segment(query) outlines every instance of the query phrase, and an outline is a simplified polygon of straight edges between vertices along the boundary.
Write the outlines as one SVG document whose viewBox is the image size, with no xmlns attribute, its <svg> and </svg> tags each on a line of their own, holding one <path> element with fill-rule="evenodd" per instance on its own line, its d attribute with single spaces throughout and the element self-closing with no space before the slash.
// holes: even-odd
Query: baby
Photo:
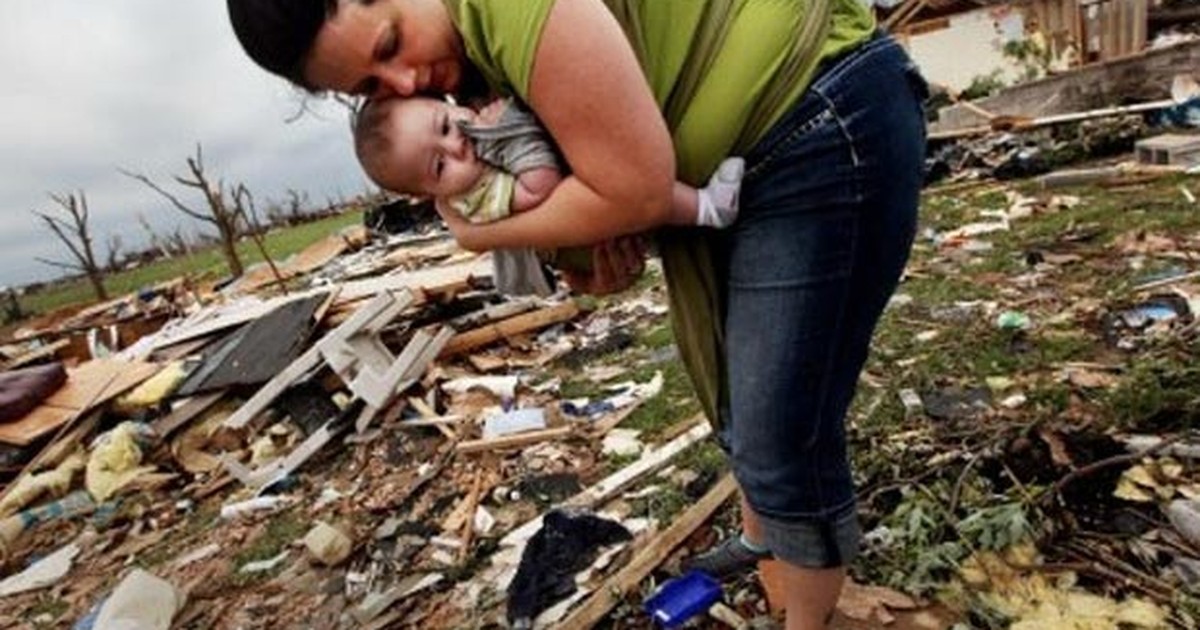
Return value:
<svg viewBox="0 0 1200 630">
<path fill-rule="evenodd" d="M 398 193 L 434 198 L 437 203 L 456 211 L 473 224 L 491 222 L 540 205 L 562 179 L 560 161 L 547 133 L 532 114 L 508 99 L 495 100 L 477 112 L 436 99 L 415 97 L 370 102 L 360 111 L 354 125 L 356 154 L 368 176 L 380 187 Z M 744 160 L 731 157 L 722 163 L 705 188 L 698 189 L 676 182 L 669 225 L 727 227 L 736 220 Z M 514 291 L 510 282 L 506 292 L 532 292 L 526 289 Z M 504 279 L 497 277 L 497 286 L 503 290 Z"/>
</svg>

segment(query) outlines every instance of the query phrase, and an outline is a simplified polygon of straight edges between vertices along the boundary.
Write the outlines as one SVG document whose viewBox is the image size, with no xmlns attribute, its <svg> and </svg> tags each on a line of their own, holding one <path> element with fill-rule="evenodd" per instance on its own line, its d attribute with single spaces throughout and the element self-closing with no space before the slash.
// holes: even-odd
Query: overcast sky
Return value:
<svg viewBox="0 0 1200 630">
<path fill-rule="evenodd" d="M 317 104 L 317 113 L 288 124 L 300 101 L 294 89 L 255 66 L 242 52 L 228 24 L 224 0 L 113 0 L 63 3 L 34 0 L 7 0 L 0 24 L 0 285 L 17 285 L 63 273 L 34 259 L 70 260 L 70 254 L 31 211 L 58 210 L 46 194 L 85 191 L 101 259 L 110 234 L 119 234 L 127 245 L 140 245 L 148 240 L 136 217 L 143 214 L 160 234 L 182 225 L 190 233 L 204 226 L 176 211 L 147 187 L 117 172 L 118 167 L 146 174 L 188 202 L 201 203 L 193 191 L 174 186 L 169 176 L 187 173 L 185 159 L 202 143 L 207 174 L 248 185 L 258 201 L 283 198 L 289 188 L 307 192 L 314 202 L 352 196 L 368 188 L 354 161 L 344 114 L 331 103 Z"/>
</svg>

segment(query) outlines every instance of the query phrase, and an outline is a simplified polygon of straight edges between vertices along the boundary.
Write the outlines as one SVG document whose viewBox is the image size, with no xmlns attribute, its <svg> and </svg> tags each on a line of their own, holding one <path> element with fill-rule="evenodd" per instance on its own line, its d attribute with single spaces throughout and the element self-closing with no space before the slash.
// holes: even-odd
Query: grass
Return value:
<svg viewBox="0 0 1200 630">
<path fill-rule="evenodd" d="M 157 261 L 129 270 L 109 275 L 104 281 L 109 294 L 114 297 L 127 294 L 177 277 L 188 276 L 195 278 L 219 278 L 228 274 L 228 268 L 219 250 L 215 247 L 196 252 L 189 256 Z M 355 211 L 301 225 L 269 232 L 264 240 L 265 248 L 274 260 L 281 261 L 324 237 L 350 225 L 361 224 L 363 212 Z M 21 297 L 20 302 L 23 312 L 30 314 L 41 314 L 67 307 L 87 304 L 95 301 L 94 292 L 85 278 L 64 282 Z M 238 251 L 244 266 L 247 268 L 263 260 L 256 245 L 248 238 L 238 244 Z"/>
<path fill-rule="evenodd" d="M 659 395 L 647 400 L 622 423 L 622 427 L 643 431 L 647 439 L 656 435 L 679 422 L 691 417 L 701 411 L 689 378 L 680 361 L 671 361 L 666 363 L 643 366 L 634 371 L 632 378 L 642 382 L 652 377 L 655 372 L 661 370 L 663 374 L 663 388 Z"/>
<path fill-rule="evenodd" d="M 165 540 L 138 556 L 136 561 L 139 566 L 148 569 L 152 569 L 178 556 L 182 549 L 187 549 L 194 544 L 193 540 L 202 533 L 209 530 L 216 521 L 219 515 L 219 509 L 213 505 L 201 509 L 187 516 L 179 530 L 167 536 Z"/>
<path fill-rule="evenodd" d="M 42 598 L 25 612 L 25 618 L 36 628 L 51 628 L 59 626 L 58 620 L 70 609 L 70 605 L 65 601 L 56 597 L 47 596 Z"/>
<path fill-rule="evenodd" d="M 303 536 L 309 530 L 309 523 L 293 510 L 280 513 L 273 518 L 262 533 L 234 556 L 235 571 L 230 579 L 240 586 L 255 582 L 272 575 L 276 571 L 266 571 L 249 574 L 238 573 L 240 569 L 247 564 L 272 558 L 280 554 L 284 549 Z"/>
<path fill-rule="evenodd" d="M 871 386 L 862 386 L 851 410 L 851 449 L 865 526 L 888 525 L 893 533 L 903 534 L 889 550 L 867 552 L 855 567 L 855 575 L 920 592 L 932 592 L 952 573 L 963 544 L 991 546 L 1019 520 L 992 507 L 1025 505 L 1029 498 L 1016 488 L 998 488 L 959 459 L 929 469 L 930 456 L 945 455 L 954 446 L 975 452 L 992 444 L 1002 452 L 1019 433 L 995 433 L 1038 425 L 1060 432 L 1117 430 L 1168 435 L 1200 424 L 1200 369 L 1194 365 L 1200 342 L 1171 333 L 1124 351 L 1111 345 L 1102 328 L 1105 314 L 1147 298 L 1131 289 L 1158 273 L 1192 271 L 1196 264 L 1160 251 L 1139 252 L 1121 248 L 1138 235 L 1166 239 L 1166 248 L 1193 254 L 1200 229 L 1200 210 L 1185 202 L 1177 187 L 1185 180 L 1194 191 L 1197 180 L 1168 177 L 1128 190 L 1095 188 L 1025 193 L 1046 200 L 1053 195 L 1077 195 L 1078 206 L 1011 221 L 1010 230 L 978 236 L 993 248 L 971 254 L 937 247 L 927 236 L 988 219 L 983 211 L 1007 208 L 1005 195 L 927 195 L 923 201 L 918 242 L 900 291 L 913 299 L 888 308 L 878 327 L 868 364 Z M 989 376 L 1008 376 L 1015 384 L 996 398 L 1019 392 L 1028 397 L 1021 407 L 959 424 L 905 412 L 897 393 L 903 389 L 940 389 L 950 385 L 982 387 Z M 1061 377 L 1062 363 L 1079 362 L 1121 366 L 1117 387 L 1088 389 L 1070 384 Z M 1017 310 L 1030 316 L 1033 328 L 1022 332 L 998 329 L 995 316 L 1003 310 Z M 995 305 L 989 313 L 981 309 L 954 321 L 936 315 L 956 303 L 977 300 Z M 1077 255 L 1083 259 L 1072 264 L 1035 267 L 1026 260 L 1030 252 Z M 943 513 L 946 499 L 958 484 L 963 489 L 954 514 Z M 935 338 L 917 341 L 918 333 L 937 330 Z M 939 438 L 940 432 L 955 434 L 953 445 Z M 1049 518 L 1033 509 L 1030 519 Z"/>
</svg>

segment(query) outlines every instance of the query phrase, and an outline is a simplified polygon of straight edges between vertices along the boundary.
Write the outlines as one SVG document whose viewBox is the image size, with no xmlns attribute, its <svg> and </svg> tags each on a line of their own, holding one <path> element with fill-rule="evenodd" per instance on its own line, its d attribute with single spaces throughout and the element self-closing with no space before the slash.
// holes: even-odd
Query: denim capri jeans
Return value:
<svg viewBox="0 0 1200 630">
<path fill-rule="evenodd" d="M 910 59 L 892 38 L 878 34 L 850 52 L 824 65 L 803 97 L 748 154 L 739 220 L 718 236 L 716 263 L 725 288 L 725 351 L 730 387 L 721 439 L 743 493 L 764 527 L 764 544 L 781 560 L 808 568 L 843 567 L 857 555 L 860 537 L 846 440 L 845 417 L 878 320 L 903 271 L 914 236 L 925 144 L 922 104 L 928 89 Z"/>
</svg>

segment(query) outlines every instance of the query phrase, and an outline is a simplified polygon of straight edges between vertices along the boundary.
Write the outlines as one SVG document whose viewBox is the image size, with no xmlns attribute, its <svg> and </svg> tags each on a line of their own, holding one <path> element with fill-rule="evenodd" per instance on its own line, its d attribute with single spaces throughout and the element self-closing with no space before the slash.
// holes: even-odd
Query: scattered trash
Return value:
<svg viewBox="0 0 1200 630">
<path fill-rule="evenodd" d="M 31 562 L 82 526 L 81 551 L 44 592 L 68 604 L 61 615 L 39 610 L 39 592 L 4 600 L 0 626 L 96 624 L 104 579 L 130 563 L 152 564 L 198 598 L 174 623 L 187 627 L 355 624 L 371 627 L 502 625 L 505 605 L 516 626 L 650 625 L 649 616 L 604 619 L 613 602 L 635 600 L 682 555 L 724 534 L 732 482 L 710 501 L 715 461 L 682 454 L 713 431 L 709 424 L 688 424 L 695 404 L 677 389 L 683 357 L 671 338 L 663 284 L 648 281 L 620 299 L 518 302 L 495 293 L 488 259 L 461 252 L 445 239 L 408 236 L 377 240 L 287 284 L 288 299 L 312 301 L 286 328 L 264 324 L 286 296 L 239 299 L 239 288 L 263 281 L 254 273 L 215 294 L 204 280 L 188 280 L 189 300 L 165 304 L 153 326 L 170 321 L 166 334 L 140 332 L 143 314 L 115 323 L 81 312 L 67 328 L 38 324 L 38 340 L 0 346 L 0 362 L 40 360 L 93 361 L 72 355 L 91 329 L 96 349 L 147 361 L 144 375 L 127 366 L 72 373 L 63 390 L 76 402 L 27 443 L 0 447 L 0 472 L 16 480 L 0 496 L 0 538 L 10 558 Z M 969 179 L 1056 169 L 1084 144 L 1073 127 L 960 142 L 948 192 L 930 193 L 912 259 L 876 337 L 848 434 L 861 456 L 862 513 L 873 529 L 865 538 L 860 578 L 906 591 L 848 583 L 837 608 L 863 628 L 920 618 L 913 606 L 944 588 L 951 566 L 978 568 L 970 552 L 1034 538 L 1052 560 L 1013 556 L 1012 589 L 967 585 L 979 616 L 1002 610 L 1025 628 L 1086 619 L 1088 602 L 1110 627 L 1156 619 L 1150 602 L 1166 583 L 1181 598 L 1200 574 L 1185 533 L 1200 507 L 1199 445 L 1180 435 L 1192 414 L 1194 372 L 1174 365 L 1196 335 L 1198 229 L 1182 203 L 1196 187 L 1182 177 L 1158 180 L 1160 167 L 1107 161 L 1084 169 L 1046 172 L 1040 184 L 1096 184 L 1064 193 Z M 707 610 L 714 622 L 740 629 L 765 618 L 770 595 L 750 581 Z M 593 548 L 542 527 L 597 509 L 578 537 L 615 529 Z M 336 336 L 384 290 L 394 296 L 350 339 Z M 256 350 L 284 357 L 286 345 L 311 361 L 256 362 L 257 382 L 241 381 Z M 201 390 L 229 375 L 237 385 L 194 394 L 174 385 L 180 372 Z M 1106 139 L 1088 138 L 1088 152 L 1129 139 L 1123 122 Z M 1062 519 L 1075 531 L 1117 535 L 1043 538 Z M 98 501 L 87 492 L 98 471 L 109 477 L 108 500 Z M 1097 568 L 1078 579 L 1055 564 L 1066 559 Z M 1029 509 L 1030 492 L 1057 499 L 1054 510 Z M 443 347 L 423 342 L 431 330 L 453 326 Z M 1034 588 L 1051 614 L 1018 594 Z M 1099 597 L 1114 593 L 1147 595 L 1146 602 Z M 35 435 L 2 423 L 8 438 Z M 1116 561 L 1135 560 L 1139 572 L 1126 574 Z M 1124 465 L 1091 466 L 1132 453 Z M 387 372 L 402 357 L 411 370 Z M 1105 347 L 1110 338 L 1136 355 Z M 108 392 L 113 375 L 129 382 Z"/>
<path fill-rule="evenodd" d="M 1121 349 L 1130 350 L 1137 348 L 1143 336 L 1158 334 L 1166 331 L 1176 324 L 1189 324 L 1193 318 L 1190 305 L 1187 299 L 1177 295 L 1162 295 L 1152 297 L 1138 304 L 1108 313 L 1104 319 L 1105 334 L 1110 343 Z"/>
<path fill-rule="evenodd" d="M 1032 322 L 1029 316 L 1023 313 L 1014 311 L 1005 311 L 998 316 L 996 322 L 998 328 L 1006 330 L 1027 330 L 1031 327 Z"/>
<path fill-rule="evenodd" d="M 600 547 L 629 540 L 631 533 L 618 523 L 587 514 L 574 515 L 558 510 L 552 510 L 543 517 L 542 528 L 526 543 L 517 572 L 508 588 L 507 618 L 514 626 L 527 622 L 551 605 L 575 591 L 574 574 L 590 565 Z"/>
<path fill-rule="evenodd" d="M 483 376 L 481 377 L 461 378 L 446 382 L 441 385 L 443 390 L 450 393 L 464 394 L 473 389 L 483 389 L 502 399 L 507 400 L 515 397 L 519 379 L 515 376 Z"/>
<path fill-rule="evenodd" d="M 645 602 L 644 609 L 662 628 L 675 628 L 681 626 L 694 616 L 701 614 L 722 598 L 722 590 L 719 582 L 703 572 L 694 570 L 664 583 L 655 594 Z"/>
<path fill-rule="evenodd" d="M 281 564 L 289 555 L 290 551 L 285 549 L 276 556 L 264 560 L 251 562 L 244 565 L 238 570 L 239 573 L 246 574 L 264 572 L 273 570 Z"/>
<path fill-rule="evenodd" d="M 65 576 L 71 569 L 73 560 L 80 552 L 80 547 L 73 543 L 65 546 L 33 563 L 22 572 L 9 576 L 0 582 L 0 597 L 46 588 L 55 584 Z"/>
<path fill-rule="evenodd" d="M 920 396 L 914 389 L 901 389 L 898 393 L 902 404 L 905 410 L 906 416 L 910 416 L 924 411 L 924 405 Z"/>
<path fill-rule="evenodd" d="M 274 511 L 293 502 L 292 498 L 285 495 L 266 495 L 222 506 L 220 513 L 221 518 L 228 520 L 235 519 L 259 512 Z"/>
<path fill-rule="evenodd" d="M 438 584 L 442 581 L 443 575 L 436 574 L 407 576 L 396 586 L 382 593 L 371 592 L 367 594 L 359 604 L 350 613 L 358 623 L 364 625 L 368 624 L 397 602 Z"/>
<path fill-rule="evenodd" d="M 922 392 L 920 396 L 925 413 L 930 417 L 941 420 L 959 420 L 974 417 L 990 410 L 991 392 L 985 387 L 966 388 L 950 387 L 940 390 Z"/>
<path fill-rule="evenodd" d="M 326 566 L 338 566 L 349 557 L 353 550 L 354 544 L 352 539 L 341 529 L 328 524 L 323 521 L 317 521 L 313 528 L 307 533 L 303 540 L 305 546 L 315 560 Z"/>
<path fill-rule="evenodd" d="M 642 432 L 637 430 L 617 428 L 612 430 L 604 437 L 601 450 L 603 454 L 624 457 L 628 457 L 640 455 L 645 446 L 638 438 Z"/>
<path fill-rule="evenodd" d="M 186 554 L 174 561 L 173 567 L 177 569 L 182 568 L 210 557 L 220 552 L 222 548 L 219 544 L 211 543 Z"/>
<path fill-rule="evenodd" d="M 492 439 L 508 435 L 547 428 L 547 423 L 545 411 L 539 408 L 520 409 L 490 416 L 485 420 L 483 432 L 483 439 Z"/>
<path fill-rule="evenodd" d="M 1200 500 L 1174 500 L 1166 508 L 1168 518 L 1174 528 L 1191 544 L 1195 546 L 1200 546 Z"/>
<path fill-rule="evenodd" d="M 96 501 L 103 502 L 114 495 L 141 475 L 155 470 L 155 466 L 140 466 L 143 457 L 142 445 L 152 439 L 153 432 L 147 425 L 130 422 L 125 422 L 98 438 L 86 465 L 85 478 L 85 485 Z"/>
<path fill-rule="evenodd" d="M 1004 398 L 999 403 L 1000 406 L 1008 409 L 1016 409 L 1024 405 L 1028 400 L 1024 394 L 1018 393 Z"/>
<path fill-rule="evenodd" d="M 185 596 L 170 583 L 142 569 L 134 569 L 117 586 L 101 607 L 95 621 L 96 630 L 120 629 L 137 630 L 168 630 L 174 617 L 185 606 Z"/>
<path fill-rule="evenodd" d="M 0 517 L 7 516 L 27 506 L 46 495 L 56 497 L 66 494 L 70 489 L 75 473 L 83 470 L 86 464 L 83 453 L 75 453 L 68 457 L 55 469 L 41 473 L 21 477 L 0 499 Z"/>
</svg>

